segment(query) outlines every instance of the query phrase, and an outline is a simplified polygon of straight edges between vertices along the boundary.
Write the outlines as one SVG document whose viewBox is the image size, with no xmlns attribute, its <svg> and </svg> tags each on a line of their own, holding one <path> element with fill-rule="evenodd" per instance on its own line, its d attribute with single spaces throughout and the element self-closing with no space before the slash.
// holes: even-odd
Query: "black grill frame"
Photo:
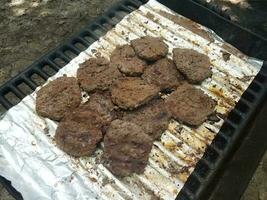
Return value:
<svg viewBox="0 0 267 200">
<path fill-rule="evenodd" d="M 176 198 L 182 200 L 215 199 L 210 189 L 218 192 L 215 188 L 215 184 L 223 184 L 216 180 L 222 171 L 227 171 L 226 164 L 230 162 L 231 158 L 238 149 L 237 145 L 241 145 L 244 138 L 254 133 L 250 131 L 245 131 L 261 105 L 266 98 L 267 90 L 267 64 L 265 61 L 264 65 L 249 87 L 245 92 L 236 106 L 231 112 L 225 121 L 220 131 L 206 151 L 203 157 L 197 164 L 196 168 L 190 176 L 182 190 Z M 10 80 L 0 87 L 0 104 L 6 111 L 16 104 L 11 102 L 5 97 L 10 92 L 20 100 L 40 86 L 32 79 L 35 74 L 45 81 L 52 75 L 44 70 L 44 66 L 49 66 L 55 73 L 62 68 L 61 62 L 66 64 L 71 61 L 72 57 L 65 52 L 69 51 L 76 56 L 82 51 L 107 32 L 111 27 L 115 26 L 114 16 L 118 22 L 124 17 L 116 14 L 121 10 L 127 14 L 138 8 L 148 0 L 123 0 L 115 5 L 103 15 L 97 18 L 87 26 L 79 33 L 36 61 L 25 70 Z M 175 11 L 191 19 L 212 29 L 226 41 L 235 46 L 248 55 L 262 59 L 267 60 L 267 40 L 229 21 L 222 13 L 218 14 L 213 11 L 194 1 L 188 0 L 160 0 L 158 1 Z M 254 167 L 247 168 L 245 171 L 249 172 L 248 178 L 238 185 L 232 185 L 240 194 L 244 190 L 255 169 L 256 163 Z M 21 195 L 13 189 L 9 182 L 0 176 L 0 181 L 16 199 L 22 199 Z M 263 152 L 267 147 L 254 147 L 259 151 L 254 151 L 254 160 L 258 162 Z M 18 86 L 22 83 L 27 85 L 32 90 L 28 92 L 21 91 Z M 222 31 L 221 25 L 227 30 Z M 232 195 L 232 199 L 239 199 L 234 197 Z M 230 171 L 229 173 L 238 173 Z M 61 59 L 60 63 L 57 59 Z M 96 31 L 102 34 L 96 33 Z"/>
</svg>

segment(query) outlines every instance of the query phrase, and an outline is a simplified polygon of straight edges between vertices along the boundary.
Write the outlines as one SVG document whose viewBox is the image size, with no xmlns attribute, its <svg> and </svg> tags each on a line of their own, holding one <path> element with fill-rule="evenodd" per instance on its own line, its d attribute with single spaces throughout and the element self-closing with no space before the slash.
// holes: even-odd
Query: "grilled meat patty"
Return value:
<svg viewBox="0 0 267 200">
<path fill-rule="evenodd" d="M 151 101 L 148 105 L 143 106 L 131 112 L 125 112 L 124 117 L 123 115 L 123 120 L 128 121 L 134 123 L 138 125 L 143 129 L 144 133 L 150 136 L 151 138 L 156 139 L 160 138 L 161 135 L 168 127 L 170 116 L 166 107 L 165 102 L 161 99 L 156 99 Z"/>
<path fill-rule="evenodd" d="M 172 93 L 170 95 L 166 100 L 166 104 L 169 111 L 173 118 L 184 123 L 197 126 L 204 122 L 207 118 L 207 116 L 213 113 L 216 105 L 216 102 L 202 91 L 203 90 L 198 89 L 191 85 L 186 83 L 184 83 L 184 84 L 180 86 Z"/>
<path fill-rule="evenodd" d="M 113 174 L 121 176 L 125 176 L 129 175 L 133 173 L 142 173 L 148 161 L 149 154 L 153 145 L 152 140 L 149 136 L 145 134 L 141 127 L 133 123 L 125 121 L 119 120 L 113 120 L 111 124 L 107 131 L 107 133 L 104 138 L 104 156 L 108 161 L 107 166 Z"/>
<path fill-rule="evenodd" d="M 108 90 L 112 83 L 120 77 L 121 77 L 121 74 L 117 67 L 111 66 L 108 60 L 102 57 L 98 57 L 100 58 L 91 58 L 85 62 L 81 64 L 77 71 L 77 78 L 80 85 L 85 91 L 90 92 L 98 90 Z"/>
<path fill-rule="evenodd" d="M 81 93 L 80 89 L 76 80 L 76 78 L 72 77 L 67 77 L 63 76 L 63 77 L 58 78 L 55 80 L 50 82 L 39 90 L 38 92 L 37 90 L 36 105 L 36 110 L 37 114 L 43 117 L 46 117 L 51 119 L 57 121 L 61 120 L 65 115 L 67 111 L 72 110 L 79 106 L 81 101 Z"/>
<path fill-rule="evenodd" d="M 144 69 L 147 65 L 146 62 L 137 57 L 135 53 L 133 48 L 129 45 L 123 45 L 121 46 L 117 46 L 115 50 L 112 52 L 111 59 L 111 66 L 113 66 L 117 67 L 120 71 L 122 73 L 126 75 L 127 76 L 139 76 L 143 73 Z"/>
<path fill-rule="evenodd" d="M 210 62 L 209 57 L 194 50 L 190 49 L 182 49 L 176 48 L 174 49 L 173 50 L 173 59 L 175 64 L 177 68 L 186 78 L 189 82 L 195 84 L 195 83 L 199 83 L 206 79 L 207 78 L 212 76 L 212 72 L 210 67 L 211 63 Z"/>
<path fill-rule="evenodd" d="M 59 148 L 70 155 L 75 156 L 84 156 L 92 154 L 94 151 L 98 142 L 102 139 L 102 135 L 101 130 L 93 126 L 90 126 L 86 123 L 75 121 L 66 120 L 59 123 L 59 124 L 56 131 L 55 138 L 56 143 Z"/>
<path fill-rule="evenodd" d="M 148 66 L 145 70 L 143 75 L 142 76 L 143 79 L 149 83 L 155 84 L 156 85 L 160 87 L 161 91 L 167 91 L 173 89 L 175 89 L 179 84 L 180 86 L 182 79 L 183 81 L 183 77 L 181 74 L 177 69 L 173 61 L 167 58 L 164 58 L 157 61 L 153 64 Z"/>
<path fill-rule="evenodd" d="M 82 156 L 91 154 L 94 151 L 97 144 L 102 138 L 102 136 L 113 119 L 114 120 L 116 117 L 116 112 L 114 109 L 114 105 L 111 101 L 110 94 L 107 92 L 98 92 L 91 95 L 89 101 L 74 110 L 69 112 L 62 120 L 59 124 L 56 133 L 55 137 L 56 143 L 59 147 L 61 149 L 67 153 L 74 156 Z"/>
<path fill-rule="evenodd" d="M 111 121 L 117 118 L 117 115 L 115 109 L 115 105 L 112 103 L 110 95 L 108 91 L 104 92 L 98 92 L 91 95 L 89 100 L 85 104 L 81 105 L 77 108 L 69 113 L 68 114 L 63 120 L 64 121 L 74 121 L 88 124 L 93 127 L 100 128 L 104 135 L 106 128 L 110 125 Z"/>
<path fill-rule="evenodd" d="M 131 44 L 134 49 L 134 50 L 139 57 L 145 60 L 150 61 L 155 61 L 160 59 L 166 56 L 168 52 L 168 48 L 167 44 L 164 43 L 162 38 L 148 36 L 144 36 L 144 37 L 139 38 L 131 41 Z"/>
<path fill-rule="evenodd" d="M 125 109 L 133 110 L 141 105 L 145 104 L 158 95 L 158 92 L 161 90 L 155 85 L 147 83 L 143 80 L 141 78 L 133 77 L 129 77 L 120 80 L 115 83 L 111 89 L 111 96 L 113 103 L 119 106 L 120 108 Z"/>
</svg>

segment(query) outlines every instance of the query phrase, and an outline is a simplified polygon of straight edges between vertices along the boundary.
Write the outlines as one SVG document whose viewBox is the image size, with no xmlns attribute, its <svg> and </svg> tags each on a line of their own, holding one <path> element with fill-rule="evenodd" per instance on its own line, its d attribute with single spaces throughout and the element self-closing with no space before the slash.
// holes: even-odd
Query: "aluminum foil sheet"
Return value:
<svg viewBox="0 0 267 200">
<path fill-rule="evenodd" d="M 131 176 L 120 179 L 112 175 L 101 163 L 102 148 L 97 149 L 92 157 L 72 158 L 57 148 L 53 138 L 58 124 L 53 121 L 40 117 L 36 114 L 35 107 L 36 91 L 31 94 L 24 98 L 19 104 L 12 108 L 1 117 L 0 124 L 0 175 L 12 181 L 12 185 L 19 191 L 25 199 L 43 200 L 60 199 L 68 200 L 99 199 L 113 200 L 128 199 L 175 199 L 190 174 L 208 146 L 218 132 L 223 123 L 223 116 L 217 124 L 207 121 L 197 128 L 186 126 L 175 121 L 171 121 L 168 129 L 163 134 L 160 141 L 156 141 L 150 154 L 149 162 L 144 173 L 139 175 L 135 174 Z M 207 79 L 198 87 L 218 102 L 216 111 L 225 117 L 234 106 L 260 69 L 262 65 L 261 61 L 247 57 L 237 50 L 227 44 L 212 31 L 185 18 L 175 13 L 154 0 L 150 0 L 147 4 L 128 15 L 111 30 L 73 60 L 47 81 L 53 80 L 65 74 L 69 76 L 75 76 L 80 63 L 100 53 L 107 58 L 116 45 L 127 43 L 131 40 L 146 35 L 161 36 L 169 46 L 169 57 L 171 57 L 172 48 L 177 47 L 194 49 L 209 56 L 212 64 L 213 77 Z"/>
</svg>

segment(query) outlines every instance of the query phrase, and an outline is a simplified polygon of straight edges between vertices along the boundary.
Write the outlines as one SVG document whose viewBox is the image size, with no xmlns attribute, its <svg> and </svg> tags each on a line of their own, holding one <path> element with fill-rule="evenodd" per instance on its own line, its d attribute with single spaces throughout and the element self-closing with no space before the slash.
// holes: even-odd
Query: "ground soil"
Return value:
<svg viewBox="0 0 267 200">
<path fill-rule="evenodd" d="M 54 48 L 61 42 L 77 32 L 91 20 L 95 17 L 99 15 L 111 5 L 119 0 L 105 0 L 101 1 L 93 0 L 81 0 L 77 1 L 69 0 L 2 0 L 0 3 L 0 84 L 1 84 L 21 71 L 46 52 Z"/>
</svg>

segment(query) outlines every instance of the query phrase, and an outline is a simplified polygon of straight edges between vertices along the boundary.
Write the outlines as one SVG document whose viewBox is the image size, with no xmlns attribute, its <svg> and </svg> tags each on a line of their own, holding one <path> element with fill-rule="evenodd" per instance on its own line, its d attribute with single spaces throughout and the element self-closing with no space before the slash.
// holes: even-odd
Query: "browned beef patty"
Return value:
<svg viewBox="0 0 267 200">
<path fill-rule="evenodd" d="M 150 65 L 146 68 L 142 77 L 145 80 L 149 83 L 155 84 L 161 88 L 161 91 L 170 90 L 176 88 L 179 84 L 180 86 L 182 79 L 183 81 L 183 76 L 178 71 L 173 61 L 167 58 L 163 58 L 155 62 L 154 64 Z"/>
<path fill-rule="evenodd" d="M 150 136 L 151 138 L 156 139 L 160 138 L 162 134 L 168 127 L 170 116 L 166 107 L 165 102 L 161 99 L 156 99 L 151 101 L 148 105 L 143 106 L 138 109 L 131 112 L 126 112 L 123 117 L 123 120 L 128 121 L 134 123 L 138 125 L 143 129 L 144 133 Z"/>
<path fill-rule="evenodd" d="M 96 109 L 94 110 L 99 110 L 104 109 L 108 112 L 110 112 L 114 111 L 114 109 L 115 105 L 113 103 L 111 99 L 111 95 L 109 91 L 101 92 L 100 91 L 95 93 L 94 93 L 90 95 L 89 103 Z"/>
<path fill-rule="evenodd" d="M 131 41 L 131 44 L 135 51 L 138 56 L 143 59 L 149 61 L 155 61 L 166 56 L 168 52 L 168 46 L 164 43 L 162 38 L 153 37 L 147 36 L 145 36 Z"/>
<path fill-rule="evenodd" d="M 167 98 L 166 103 L 168 109 L 172 116 L 173 117 L 179 121 L 183 122 L 190 125 L 199 125 L 204 122 L 207 118 L 207 116 L 213 113 L 216 105 L 216 102 L 202 91 L 202 90 L 196 88 L 189 84 L 185 83 L 184 84 L 180 86 Z"/>
<path fill-rule="evenodd" d="M 75 121 L 63 121 L 59 123 L 59 124 L 56 131 L 55 140 L 58 147 L 65 152 L 73 156 L 83 156 L 90 155 L 95 149 L 97 144 L 102 138 L 102 134 L 100 130 L 95 127 L 90 126 L 86 123 Z"/>
<path fill-rule="evenodd" d="M 134 77 L 136 78 L 130 77 L 126 78 L 125 78 L 118 81 L 112 86 L 111 91 L 111 96 L 113 103 L 117 105 L 121 108 L 123 109 L 127 109 L 131 110 L 136 108 L 146 103 L 152 99 L 156 96 L 157 96 L 160 89 L 156 86 L 152 84 L 147 83 L 143 80 L 140 78 Z"/>
<path fill-rule="evenodd" d="M 82 64 L 80 66 L 78 70 L 77 71 L 77 78 L 81 86 L 85 91 L 89 92 L 97 90 L 107 90 L 112 83 L 121 76 L 121 74 L 117 68 L 109 65 L 109 61 L 102 57 L 98 57 L 100 58 L 91 58 Z"/>
<path fill-rule="evenodd" d="M 111 99 L 111 95 L 109 91 L 106 91 L 108 92 L 100 93 L 100 92 L 92 94 L 90 97 L 89 102 L 91 108 L 101 116 L 99 123 L 101 123 L 102 124 L 101 129 L 104 134 L 105 132 L 112 120 L 117 119 L 120 114 L 116 107 L 113 103 Z M 94 119 L 97 121 L 99 120 Z"/>
<path fill-rule="evenodd" d="M 75 78 L 73 77 L 60 77 L 53 81 L 52 81 L 43 87 L 37 92 L 36 103 L 36 110 L 39 116 L 46 117 L 57 121 L 62 119 L 67 111 L 72 110 L 80 105 L 81 99 L 81 92 L 77 82 Z"/>
<path fill-rule="evenodd" d="M 91 95 L 89 100 L 85 104 L 81 105 L 77 108 L 68 114 L 63 120 L 68 121 L 75 121 L 80 123 L 84 123 L 97 128 L 101 129 L 104 134 L 106 129 L 107 128 L 113 119 L 117 118 L 114 104 L 112 103 L 110 95 L 108 91 L 106 92 L 98 92 Z"/>
<path fill-rule="evenodd" d="M 198 83 L 202 81 L 207 78 L 212 76 L 212 72 L 210 66 L 210 62 L 209 57 L 194 50 L 190 49 L 182 49 L 177 48 L 173 49 L 173 59 L 175 63 L 177 68 L 187 79 L 190 83 Z"/>
<path fill-rule="evenodd" d="M 110 58 L 111 60 L 111 66 L 113 66 L 117 67 L 120 71 L 121 72 L 128 76 L 140 76 L 143 72 L 146 65 L 146 62 L 140 59 L 136 56 L 134 51 L 132 47 L 129 45 L 125 45 L 121 46 L 118 46 L 113 52 Z"/>
<path fill-rule="evenodd" d="M 108 162 L 107 166 L 115 175 L 124 176 L 129 175 L 133 173 L 142 173 L 148 161 L 149 154 L 153 145 L 152 140 L 149 136 L 144 133 L 141 127 L 133 123 L 125 121 L 119 120 L 114 120 L 108 129 L 107 133 L 104 138 L 104 155 Z"/>
<path fill-rule="evenodd" d="M 112 120 L 116 119 L 116 113 L 114 109 L 114 105 L 111 100 L 109 92 L 98 92 L 91 95 L 89 101 L 72 111 L 68 113 L 65 117 L 60 123 L 57 129 L 56 136 L 56 142 L 59 147 L 64 151 L 71 155 L 75 156 L 79 156 L 88 155 L 93 152 L 95 148 L 97 143 L 102 139 L 102 134 L 104 134 L 107 128 L 110 124 Z"/>
</svg>

